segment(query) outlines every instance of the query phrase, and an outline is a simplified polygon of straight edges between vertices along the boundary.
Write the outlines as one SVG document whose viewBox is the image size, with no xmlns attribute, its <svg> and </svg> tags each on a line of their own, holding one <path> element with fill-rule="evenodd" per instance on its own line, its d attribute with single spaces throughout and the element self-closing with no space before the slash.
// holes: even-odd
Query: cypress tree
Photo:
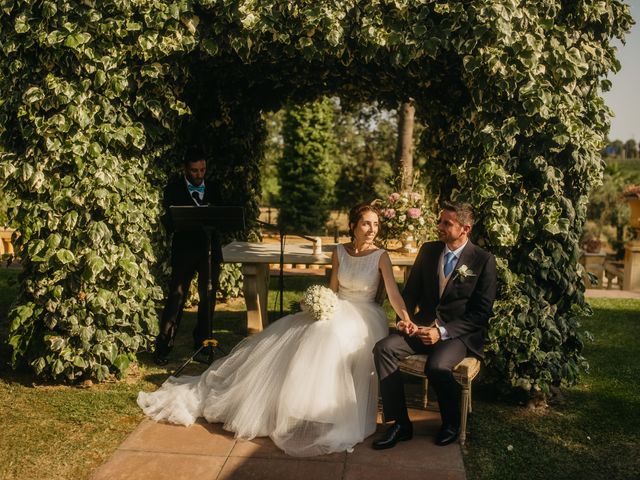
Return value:
<svg viewBox="0 0 640 480">
<path fill-rule="evenodd" d="M 278 225 L 288 233 L 313 234 L 323 233 L 325 225 L 328 220 L 334 196 L 334 188 L 336 180 L 335 141 L 333 126 L 333 104 L 330 98 L 324 97 L 316 101 L 288 108 L 285 113 L 283 124 L 283 136 L 284 146 L 283 155 L 278 165 L 278 174 L 280 186 L 279 214 Z"/>
</svg>

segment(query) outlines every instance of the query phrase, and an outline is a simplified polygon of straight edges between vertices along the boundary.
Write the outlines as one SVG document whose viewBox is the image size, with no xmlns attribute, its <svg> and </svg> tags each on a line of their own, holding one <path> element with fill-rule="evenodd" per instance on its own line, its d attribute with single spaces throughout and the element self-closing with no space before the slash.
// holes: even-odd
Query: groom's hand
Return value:
<svg viewBox="0 0 640 480">
<path fill-rule="evenodd" d="M 422 327 L 418 329 L 417 334 L 418 338 L 426 345 L 431 345 L 437 343 L 441 339 L 440 330 L 436 327 Z"/>
</svg>

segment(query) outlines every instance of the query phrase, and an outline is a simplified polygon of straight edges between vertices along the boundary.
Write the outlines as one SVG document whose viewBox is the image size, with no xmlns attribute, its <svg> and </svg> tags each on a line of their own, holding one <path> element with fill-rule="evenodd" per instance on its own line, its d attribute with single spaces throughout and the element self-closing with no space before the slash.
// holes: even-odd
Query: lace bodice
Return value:
<svg viewBox="0 0 640 480">
<path fill-rule="evenodd" d="M 338 276 L 339 287 L 338 294 L 340 298 L 352 301 L 367 301 L 374 302 L 381 277 L 379 270 L 379 263 L 380 257 L 385 250 L 380 249 L 370 254 L 359 257 L 355 257 L 348 254 L 345 248 L 342 244 L 338 244 L 336 248 L 339 263 Z"/>
</svg>

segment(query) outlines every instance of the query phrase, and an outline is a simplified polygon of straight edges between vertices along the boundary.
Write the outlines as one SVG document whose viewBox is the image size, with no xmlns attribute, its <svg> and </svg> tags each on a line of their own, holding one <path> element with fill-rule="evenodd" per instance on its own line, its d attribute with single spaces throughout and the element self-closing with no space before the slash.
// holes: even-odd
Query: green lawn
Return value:
<svg viewBox="0 0 640 480">
<path fill-rule="evenodd" d="M 97 385 L 69 386 L 44 383 L 34 379 L 30 372 L 12 372 L 8 366 L 9 350 L 6 344 L 0 347 L 0 448 L 0 480 L 53 478 L 60 479 L 88 479 L 93 470 L 106 460 L 144 417 L 135 402 L 138 391 L 155 389 L 191 354 L 191 332 L 195 319 L 195 312 L 185 314 L 170 365 L 162 368 L 155 366 L 149 353 L 140 354 L 138 364 L 123 381 L 113 381 Z M 243 300 L 237 300 L 217 308 L 215 319 L 216 337 L 226 352 L 246 334 L 246 317 Z M 5 341 L 8 328 L 6 314 L 15 294 L 17 270 L 0 269 L 0 338 Z M 323 279 L 305 277 L 285 278 L 284 306 L 286 311 L 304 288 Z M 273 278 L 269 317 L 272 322 L 279 316 L 276 289 L 277 281 Z M 183 374 L 197 374 L 204 370 L 205 366 L 192 362 Z"/>
<path fill-rule="evenodd" d="M 474 412 L 470 417 L 470 433 L 465 456 L 465 463 L 469 480 L 492 479 L 640 479 L 640 300 L 591 299 L 595 315 L 584 320 L 584 327 L 595 335 L 594 342 L 588 343 L 584 353 L 590 364 L 590 372 L 585 375 L 581 384 L 563 391 L 563 398 L 546 408 L 531 410 L 496 401 L 489 391 L 478 388 L 474 400 Z"/>
<path fill-rule="evenodd" d="M 474 412 L 470 416 L 470 434 L 464 454 L 468 479 L 534 479 L 538 478 L 623 479 L 640 478 L 640 461 L 637 454 L 640 449 L 639 391 L 640 375 L 640 301 L 593 300 L 595 316 L 585 320 L 585 326 L 597 339 L 587 346 L 585 353 L 591 364 L 591 369 L 580 386 L 565 390 L 563 400 L 546 409 L 531 410 L 495 399 L 490 388 L 479 386 L 474 391 Z M 112 453 L 143 417 L 135 403 L 138 390 L 153 390 L 189 355 L 190 329 L 195 317 L 192 313 L 186 315 L 178 340 L 173 362 L 164 369 L 153 365 L 149 354 L 141 354 L 139 363 L 123 381 L 108 382 L 100 385 L 64 386 L 43 383 L 35 380 L 28 372 L 12 372 L 7 367 L 7 348 L 0 350 L 1 373 L 0 378 L 0 432 L 0 479 L 85 478 Z M 244 335 L 244 307 L 241 300 L 219 307 L 216 317 L 217 337 L 227 350 Z M 16 272 L 0 269 L 0 335 L 6 336 L 6 312 L 14 294 Z M 307 285 L 319 282 L 318 278 L 286 277 L 285 310 Z M 277 310 L 276 279 L 272 279 L 269 309 Z M 195 363 L 184 373 L 198 373 L 205 367 Z M 272 320 L 278 316 L 275 311 L 269 313 Z"/>
</svg>

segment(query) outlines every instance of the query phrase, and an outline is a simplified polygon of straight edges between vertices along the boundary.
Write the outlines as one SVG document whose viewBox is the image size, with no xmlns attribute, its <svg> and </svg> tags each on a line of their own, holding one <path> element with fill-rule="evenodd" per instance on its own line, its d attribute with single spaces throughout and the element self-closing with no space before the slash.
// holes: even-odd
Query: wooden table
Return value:
<svg viewBox="0 0 640 480">
<path fill-rule="evenodd" d="M 254 333 L 260 331 L 268 325 L 267 307 L 269 275 L 270 265 L 274 264 L 278 265 L 280 261 L 280 245 L 276 243 L 233 242 L 223 247 L 223 257 L 225 263 L 241 263 L 244 277 L 244 294 L 247 310 L 247 328 L 249 333 Z M 326 244 L 322 246 L 322 252 L 314 255 L 312 242 L 308 244 L 286 244 L 284 255 L 284 264 L 315 265 L 324 266 L 331 265 L 332 254 L 335 248 L 335 244 Z M 390 253 L 392 265 L 402 267 L 405 281 L 414 262 L 416 255 L 401 255 Z"/>
</svg>

